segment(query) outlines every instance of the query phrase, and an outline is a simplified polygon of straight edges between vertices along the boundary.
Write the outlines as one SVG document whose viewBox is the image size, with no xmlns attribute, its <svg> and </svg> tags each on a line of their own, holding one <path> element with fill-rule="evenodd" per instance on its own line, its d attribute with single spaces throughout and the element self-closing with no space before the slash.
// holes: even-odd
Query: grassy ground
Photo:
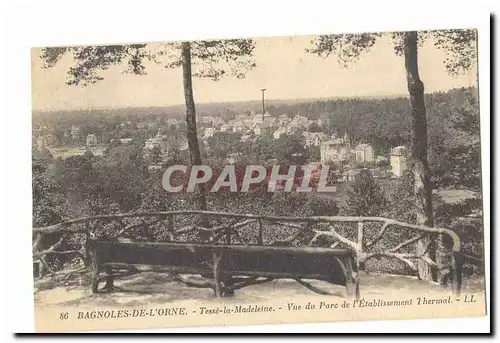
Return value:
<svg viewBox="0 0 500 343">
<path fill-rule="evenodd" d="M 477 197 L 477 193 L 474 192 L 469 190 L 457 189 L 450 189 L 446 190 L 441 190 L 437 192 L 442 198 L 446 203 L 454 203 L 459 202 L 466 199 L 473 198 Z"/>
<path fill-rule="evenodd" d="M 144 273 L 114 281 L 117 289 L 111 293 L 91 294 L 88 285 L 88 277 L 77 279 L 68 284 L 55 284 L 48 280 L 36 284 L 35 302 L 36 306 L 63 306 L 88 308 L 105 307 L 133 307 L 151 305 L 174 304 L 178 301 L 188 301 L 199 302 L 215 300 L 213 290 L 207 289 L 191 288 L 172 280 L 168 274 L 158 273 Z M 373 297 L 400 294 L 406 296 L 421 294 L 436 291 L 451 291 L 435 284 L 419 280 L 413 277 L 370 273 L 362 275 L 360 283 L 360 292 L 363 297 Z M 252 286 L 236 291 L 234 298 L 223 299 L 224 301 L 238 303 L 265 301 L 269 299 L 284 298 L 292 299 L 298 296 L 307 295 L 314 296 L 315 294 L 292 280 L 277 280 L 264 284 Z M 484 288 L 482 278 L 465 279 L 464 286 L 464 292 L 481 292 Z M 311 281 L 311 284 L 324 289 L 337 296 L 344 296 L 346 288 L 317 281 Z"/>
<path fill-rule="evenodd" d="M 63 160 L 71 156 L 77 156 L 84 155 L 87 150 L 85 147 L 70 147 L 66 149 L 52 149 L 51 152 L 54 158 L 59 158 L 60 156 Z"/>
</svg>

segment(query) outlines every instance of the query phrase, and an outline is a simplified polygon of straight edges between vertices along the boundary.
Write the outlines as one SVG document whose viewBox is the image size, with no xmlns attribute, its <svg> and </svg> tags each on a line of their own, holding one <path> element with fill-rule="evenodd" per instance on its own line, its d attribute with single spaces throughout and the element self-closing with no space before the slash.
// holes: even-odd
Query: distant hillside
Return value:
<svg viewBox="0 0 500 343">
<path fill-rule="evenodd" d="M 75 116 L 84 115 L 90 113 L 102 115 L 119 116 L 126 116 L 131 114 L 144 115 L 158 115 L 177 116 L 184 115 L 185 108 L 183 104 L 169 106 L 135 107 L 113 108 L 95 108 L 71 110 L 39 111 L 33 111 L 33 117 L 49 115 L 62 116 Z M 228 111 L 240 112 L 249 111 L 260 111 L 262 104 L 261 100 L 255 100 L 251 101 L 231 102 L 205 103 L 196 103 L 197 112 L 201 115 L 211 115 Z M 399 95 L 367 96 L 339 97 L 317 98 L 281 99 L 265 99 L 266 107 L 274 106 L 279 107 L 285 105 L 301 104 L 310 103 L 321 101 L 329 101 L 354 99 L 363 100 L 391 99 L 402 98 L 406 98 L 408 95 L 403 94 Z"/>
</svg>

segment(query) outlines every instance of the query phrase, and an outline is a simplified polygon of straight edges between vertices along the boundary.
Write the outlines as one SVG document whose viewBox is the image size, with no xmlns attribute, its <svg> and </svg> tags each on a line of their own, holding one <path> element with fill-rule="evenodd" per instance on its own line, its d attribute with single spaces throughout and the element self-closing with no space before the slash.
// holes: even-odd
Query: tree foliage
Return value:
<svg viewBox="0 0 500 343">
<path fill-rule="evenodd" d="M 67 71 L 69 85 L 89 85 L 104 79 L 100 72 L 118 66 L 123 66 L 123 72 L 144 76 L 147 72 L 147 66 L 149 62 L 162 65 L 166 68 L 176 68 L 181 66 L 181 43 L 160 43 L 155 44 L 104 45 L 100 46 L 50 47 L 42 49 L 41 56 L 45 67 L 50 68 L 55 66 L 65 54 L 69 54 L 73 58 L 74 64 Z M 255 67 L 253 59 L 254 41 L 250 39 L 228 39 L 224 40 L 196 41 L 190 42 L 194 77 L 208 78 L 214 80 L 218 80 L 222 77 L 231 75 L 242 79 L 246 72 Z"/>
<path fill-rule="evenodd" d="M 56 224 L 68 218 L 70 209 L 59 185 L 46 175 L 42 169 L 36 166 L 33 170 L 32 186 L 33 196 L 32 194 L 33 202 L 33 227 L 46 226 Z"/>
<path fill-rule="evenodd" d="M 455 100 L 457 106 L 450 106 L 450 111 L 446 118 L 441 129 L 434 134 L 430 146 L 432 154 L 431 164 L 433 167 L 433 181 L 439 187 L 445 187 L 464 188 L 479 192 L 481 189 L 481 170 L 479 108 L 477 100 L 477 91 L 473 89 L 461 93 Z"/>
<path fill-rule="evenodd" d="M 352 184 L 349 187 L 347 192 L 349 196 L 347 210 L 349 214 L 357 216 L 377 216 L 384 212 L 387 204 L 386 197 L 383 190 L 373 177 L 369 170 L 363 169 Z"/>
<path fill-rule="evenodd" d="M 385 38 L 391 39 L 393 43 L 395 54 L 401 56 L 403 53 L 403 32 L 390 32 L 386 33 L 369 33 L 347 34 L 320 35 L 311 41 L 313 47 L 306 50 L 308 52 L 324 58 L 334 54 L 337 57 L 339 64 L 347 68 L 351 63 L 355 62 L 365 53 L 369 51 L 376 43 L 378 39 Z M 475 65 L 477 57 L 477 48 L 476 44 L 477 34 L 476 30 L 468 29 L 452 29 L 446 30 L 418 31 L 418 43 L 420 47 L 427 41 L 431 42 L 436 48 L 444 51 L 446 56 L 443 62 L 445 69 L 452 75 L 457 75 L 465 72 L 469 70 Z"/>
<path fill-rule="evenodd" d="M 73 55 L 74 65 L 68 69 L 68 85 L 92 84 L 104 78 L 98 72 L 120 64 L 125 64 L 124 72 L 128 72 L 138 75 L 144 75 L 146 71 L 146 60 L 152 61 L 163 64 L 166 68 L 182 67 L 183 82 L 186 110 L 186 131 L 191 163 L 201 165 L 201 153 L 197 135 L 195 102 L 193 97 L 192 76 L 218 80 L 225 74 L 234 75 L 239 78 L 243 78 L 246 71 L 253 68 L 255 64 L 252 60 L 252 55 L 254 48 L 254 42 L 250 39 L 230 39 L 226 40 L 219 40 L 169 43 L 161 43 L 152 49 L 150 45 L 142 44 L 120 45 L 90 46 L 59 48 L 46 48 L 42 50 L 41 57 L 47 67 L 53 67 L 66 52 Z M 199 209 L 207 210 L 205 190 L 202 184 L 197 184 L 198 195 L 196 199 Z"/>
</svg>

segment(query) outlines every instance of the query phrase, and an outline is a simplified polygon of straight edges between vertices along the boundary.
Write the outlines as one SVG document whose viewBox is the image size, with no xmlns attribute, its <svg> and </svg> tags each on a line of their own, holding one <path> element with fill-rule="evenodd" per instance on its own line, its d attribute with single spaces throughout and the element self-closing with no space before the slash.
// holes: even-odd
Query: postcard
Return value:
<svg viewBox="0 0 500 343">
<path fill-rule="evenodd" d="M 32 240 L 36 332 L 70 332 L 96 330 L 350 321 L 486 316 L 485 266 L 478 71 L 477 29 L 452 28 L 426 31 L 330 33 L 307 36 L 241 38 L 32 48 L 32 171 L 33 201 Z"/>
</svg>

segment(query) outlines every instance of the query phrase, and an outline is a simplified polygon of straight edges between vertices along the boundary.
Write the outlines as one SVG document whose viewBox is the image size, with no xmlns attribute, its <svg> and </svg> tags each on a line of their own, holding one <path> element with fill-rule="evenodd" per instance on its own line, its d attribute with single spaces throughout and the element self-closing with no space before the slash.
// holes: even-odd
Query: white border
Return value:
<svg viewBox="0 0 500 343">
<path fill-rule="evenodd" d="M 419 1 L 409 5 L 399 1 L 392 4 L 352 1 L 348 5 L 329 2 L 263 1 L 240 2 L 230 1 L 208 4 L 204 2 L 184 1 L 178 3 L 163 1 L 149 5 L 143 2 L 119 1 L 83 1 L 76 5 L 63 0 L 53 5 L 43 4 L 39 1 L 19 1 L 3 10 L 5 35 L 3 61 L 5 77 L 5 110 L 2 116 L 4 123 L 3 165 L 5 202 L 1 207 L 5 220 L 2 228 L 5 242 L 1 285 L 6 303 L 7 330 L 11 332 L 33 332 L 33 316 L 31 238 L 31 152 L 30 47 L 58 45 L 135 42 L 244 36 L 249 37 L 337 32 L 376 31 L 392 31 L 409 29 L 458 28 L 479 28 L 479 51 L 483 173 L 487 242 L 489 239 L 489 199 L 490 195 L 489 174 L 490 137 L 489 133 L 490 95 L 489 74 L 489 12 L 478 1 L 463 5 L 456 1 L 440 4 L 435 1 Z M 320 324 L 250 326 L 237 327 L 143 330 L 134 332 L 378 332 L 489 332 L 489 316 L 483 318 L 356 322 Z M 489 277 L 487 281 L 489 310 Z M 489 256 L 489 245 L 486 250 Z"/>
</svg>

